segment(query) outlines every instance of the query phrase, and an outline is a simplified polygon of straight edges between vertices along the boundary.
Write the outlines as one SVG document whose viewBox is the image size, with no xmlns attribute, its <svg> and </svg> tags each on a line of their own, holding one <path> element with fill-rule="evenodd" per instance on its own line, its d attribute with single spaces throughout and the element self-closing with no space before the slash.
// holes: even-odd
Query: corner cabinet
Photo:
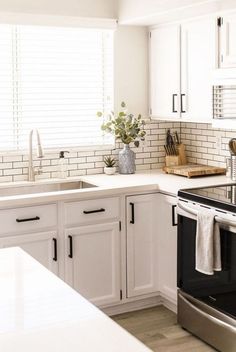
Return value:
<svg viewBox="0 0 236 352">
<path fill-rule="evenodd" d="M 67 282 L 82 295 L 96 305 L 101 306 L 119 302 L 120 298 L 120 239 L 119 222 L 113 222 L 115 223 L 99 224 L 75 228 L 67 229 L 65 233 L 66 237 L 66 245 L 67 249 L 66 260 L 66 272 Z"/>
<path fill-rule="evenodd" d="M 127 197 L 126 207 L 127 209 L 127 298 L 153 293 L 158 291 L 158 244 L 157 221 L 157 194 L 150 194 L 146 195 L 140 195 Z"/>
<path fill-rule="evenodd" d="M 224 14 L 223 17 L 219 17 L 218 19 L 219 35 L 219 67 L 222 68 L 236 68 L 236 39 L 235 41 L 236 35 L 236 12 L 231 12 L 233 13 Z"/>
<path fill-rule="evenodd" d="M 213 116 L 212 103 L 212 79 L 214 71 L 217 66 L 217 32 L 214 18 L 205 18 L 207 19 L 196 20 L 187 22 L 181 25 L 181 94 L 180 98 L 181 102 L 181 115 L 185 120 L 201 122 L 211 122 Z"/>
<path fill-rule="evenodd" d="M 158 234 L 159 240 L 158 244 L 159 252 L 158 258 L 159 268 L 159 281 L 161 296 L 170 301 L 175 304 L 177 303 L 177 222 L 176 207 L 177 201 L 176 197 L 164 195 L 165 194 L 158 194 L 158 211 L 157 215 L 158 219 Z"/>
<path fill-rule="evenodd" d="M 151 91 L 150 111 L 151 117 L 155 119 L 175 120 L 195 122 L 204 122 L 209 123 L 212 119 L 212 88 L 211 83 L 214 70 L 217 65 L 217 30 L 216 23 L 214 18 L 204 18 L 195 20 L 187 21 L 180 25 L 170 25 L 160 26 L 150 31 L 150 93 Z"/>
</svg>

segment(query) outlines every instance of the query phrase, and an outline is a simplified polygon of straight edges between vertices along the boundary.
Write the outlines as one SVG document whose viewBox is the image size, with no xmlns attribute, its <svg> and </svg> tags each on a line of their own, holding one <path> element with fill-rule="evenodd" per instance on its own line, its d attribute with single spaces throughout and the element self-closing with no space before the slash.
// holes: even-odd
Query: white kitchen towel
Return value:
<svg viewBox="0 0 236 352">
<path fill-rule="evenodd" d="M 206 209 L 199 209 L 197 215 L 196 245 L 196 254 L 195 252 L 196 260 L 196 264 L 195 269 L 198 271 L 207 275 L 213 275 L 215 271 L 222 271 L 221 262 L 221 254 L 220 231 L 219 224 L 215 220 L 215 215 L 213 211 Z"/>
</svg>

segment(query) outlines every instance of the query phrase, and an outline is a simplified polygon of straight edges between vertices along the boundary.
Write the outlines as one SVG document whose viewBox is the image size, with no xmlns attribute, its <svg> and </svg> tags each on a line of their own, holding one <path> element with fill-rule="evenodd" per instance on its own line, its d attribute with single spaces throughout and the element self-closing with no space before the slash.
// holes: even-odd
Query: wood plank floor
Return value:
<svg viewBox="0 0 236 352">
<path fill-rule="evenodd" d="M 180 327 L 177 323 L 175 314 L 163 306 L 156 307 L 128 313 L 117 315 L 112 317 L 118 324 L 128 331 L 152 350 L 156 352 L 211 352 L 215 350 Z"/>
</svg>

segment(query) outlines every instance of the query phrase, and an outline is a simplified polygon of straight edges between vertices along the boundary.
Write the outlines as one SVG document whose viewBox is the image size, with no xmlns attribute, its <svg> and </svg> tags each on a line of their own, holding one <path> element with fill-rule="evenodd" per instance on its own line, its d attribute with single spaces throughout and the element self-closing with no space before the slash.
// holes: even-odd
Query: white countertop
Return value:
<svg viewBox="0 0 236 352">
<path fill-rule="evenodd" d="M 171 175 L 166 174 L 160 169 L 143 171 L 132 175 L 124 175 L 116 174 L 111 176 L 103 174 L 85 176 L 68 178 L 66 180 L 54 179 L 37 181 L 33 183 L 25 181 L 25 182 L 0 183 L 0 195 L 1 193 L 1 188 L 13 187 L 36 184 L 46 184 L 56 182 L 67 182 L 80 180 L 97 185 L 98 187 L 93 188 L 81 189 L 33 194 L 28 194 L 13 196 L 8 196 L 0 197 L 0 207 L 6 207 L 21 205 L 30 205 L 39 203 L 52 202 L 60 200 L 64 201 L 90 199 L 98 197 L 103 197 L 124 194 L 130 194 L 146 192 L 152 192 L 159 191 L 168 194 L 177 195 L 179 189 L 187 188 L 200 187 L 230 183 L 234 183 L 230 179 L 225 176 L 209 176 L 193 178 L 189 179 L 181 176 Z"/>
<path fill-rule="evenodd" d="M 123 175 L 117 174 L 110 176 L 104 174 L 94 175 L 84 177 L 82 178 L 88 182 L 94 183 L 102 187 L 109 187 L 113 189 L 118 188 L 116 187 L 122 188 L 126 191 L 138 186 L 144 188 L 146 186 L 150 186 L 154 189 L 168 194 L 177 195 L 179 190 L 185 188 L 204 187 L 213 185 L 217 185 L 229 183 L 233 183 L 233 181 L 223 175 L 208 176 L 192 178 L 190 179 L 182 176 L 170 175 L 165 173 L 160 169 L 155 169 L 139 172 L 132 175 Z"/>
<path fill-rule="evenodd" d="M 114 322 L 75 291 L 31 257 L 19 248 L 0 249 L 0 351 L 5 352 L 92 352 L 146 352 L 151 351 Z"/>
</svg>

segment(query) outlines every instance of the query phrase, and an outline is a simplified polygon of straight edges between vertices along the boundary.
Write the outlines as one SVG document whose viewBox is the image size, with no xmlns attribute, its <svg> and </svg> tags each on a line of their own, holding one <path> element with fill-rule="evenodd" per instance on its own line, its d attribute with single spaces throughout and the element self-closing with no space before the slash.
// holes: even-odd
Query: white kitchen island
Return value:
<svg viewBox="0 0 236 352">
<path fill-rule="evenodd" d="M 91 304 L 75 291 L 22 250 L 15 248 L 0 249 L 0 351 L 9 352 L 105 352 L 150 352 L 150 350 L 124 330 L 103 313 Z"/>
</svg>

